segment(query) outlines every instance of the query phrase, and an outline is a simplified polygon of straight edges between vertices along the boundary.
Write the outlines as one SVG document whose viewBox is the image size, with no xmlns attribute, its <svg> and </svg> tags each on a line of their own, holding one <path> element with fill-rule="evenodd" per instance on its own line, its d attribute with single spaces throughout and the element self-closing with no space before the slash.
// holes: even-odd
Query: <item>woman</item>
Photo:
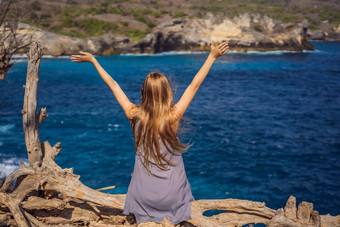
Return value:
<svg viewBox="0 0 340 227">
<path fill-rule="evenodd" d="M 147 75 L 143 83 L 141 91 L 142 99 L 140 106 L 133 104 L 127 97 L 116 81 L 107 73 L 90 53 L 80 52 L 80 55 L 72 55 L 71 61 L 78 63 L 89 62 L 93 64 L 102 78 L 111 90 L 124 111 L 131 124 L 135 143 L 135 162 L 134 169 L 126 197 L 124 209 L 124 214 L 133 214 L 136 218 L 137 224 L 144 222 L 151 221 L 160 223 L 166 217 L 175 225 L 184 221 L 191 219 L 191 204 L 194 199 L 192 195 L 190 185 L 186 176 L 183 160 L 181 155 L 188 147 L 182 144 L 177 137 L 177 132 L 179 123 L 201 84 L 207 75 L 212 65 L 217 58 L 227 53 L 230 50 L 228 44 L 224 42 L 216 46 L 213 40 L 211 47 L 211 51 L 204 64 L 185 91 L 179 101 L 173 106 L 173 95 L 168 81 L 165 75 L 159 72 L 152 72 Z"/>
</svg>

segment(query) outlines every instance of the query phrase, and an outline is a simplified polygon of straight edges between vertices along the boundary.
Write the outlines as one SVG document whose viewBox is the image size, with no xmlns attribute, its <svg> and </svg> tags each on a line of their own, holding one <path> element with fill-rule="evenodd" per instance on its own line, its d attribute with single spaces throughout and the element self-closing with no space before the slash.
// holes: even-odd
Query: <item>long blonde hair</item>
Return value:
<svg viewBox="0 0 340 227">
<path fill-rule="evenodd" d="M 142 99 L 138 111 L 131 121 L 134 139 L 135 139 L 135 150 L 137 154 L 139 146 L 144 149 L 144 165 L 151 174 L 150 162 L 150 158 L 152 158 L 158 167 L 163 170 L 169 169 L 168 165 L 172 165 L 174 164 L 172 160 L 166 157 L 160 151 L 160 144 L 159 137 L 167 150 L 172 154 L 179 154 L 187 150 L 189 146 L 184 145 L 179 141 L 177 132 L 178 120 L 173 112 L 173 94 L 168 80 L 166 76 L 160 72 L 154 71 L 147 75 L 143 83 L 141 91 Z"/>
</svg>

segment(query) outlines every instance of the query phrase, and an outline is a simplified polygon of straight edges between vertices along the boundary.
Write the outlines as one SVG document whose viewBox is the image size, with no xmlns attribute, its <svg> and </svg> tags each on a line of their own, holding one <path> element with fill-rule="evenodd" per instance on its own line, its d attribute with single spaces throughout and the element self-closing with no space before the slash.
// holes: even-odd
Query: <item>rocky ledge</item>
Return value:
<svg viewBox="0 0 340 227">
<path fill-rule="evenodd" d="M 232 19 L 226 18 L 218 18 L 211 15 L 206 19 L 175 19 L 159 25 L 153 32 L 149 34 L 141 40 L 134 42 L 128 37 L 120 35 L 109 34 L 98 37 L 93 37 L 82 39 L 55 34 L 47 31 L 24 24 L 19 24 L 18 33 L 21 34 L 32 35 L 33 40 L 41 43 L 44 54 L 57 56 L 77 53 L 81 50 L 90 52 L 97 55 L 107 55 L 123 53 L 156 53 L 166 51 L 203 51 L 208 49 L 211 41 L 214 40 L 217 42 L 228 41 L 231 49 L 240 51 L 255 50 L 263 51 L 270 50 L 294 50 L 298 51 L 307 50 L 314 50 L 314 46 L 309 43 L 307 39 L 308 24 L 306 20 L 293 23 L 283 23 L 263 15 L 246 13 Z"/>
</svg>

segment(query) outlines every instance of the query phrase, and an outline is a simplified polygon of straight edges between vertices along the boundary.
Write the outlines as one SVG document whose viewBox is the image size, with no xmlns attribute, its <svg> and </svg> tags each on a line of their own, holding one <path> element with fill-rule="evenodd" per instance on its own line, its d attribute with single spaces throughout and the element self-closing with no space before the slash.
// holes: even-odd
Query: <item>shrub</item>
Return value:
<svg viewBox="0 0 340 227">
<path fill-rule="evenodd" d="M 137 41 L 145 37 L 147 33 L 144 31 L 143 31 L 136 29 L 130 29 L 122 31 L 123 34 L 130 37 L 133 41 Z"/>
<path fill-rule="evenodd" d="M 165 10 L 163 9 L 159 12 L 162 14 L 166 14 L 169 13 Z"/>
<path fill-rule="evenodd" d="M 199 11 L 195 13 L 195 16 L 198 18 L 202 19 L 203 18 L 203 14 L 202 16 L 201 11 L 200 13 Z"/>
<path fill-rule="evenodd" d="M 120 8 L 116 7 L 112 8 L 111 7 L 108 11 L 108 13 L 117 14 L 122 14 L 122 10 Z"/>
<path fill-rule="evenodd" d="M 42 10 L 41 5 L 38 1 L 34 1 L 31 5 L 32 9 L 36 11 L 41 11 Z"/>
<path fill-rule="evenodd" d="M 126 27 L 129 25 L 129 22 L 125 21 L 121 21 L 121 24 Z"/>
<path fill-rule="evenodd" d="M 317 21 L 313 19 L 308 16 L 305 17 L 309 23 L 309 28 L 312 29 L 317 29 L 320 25 L 321 24 Z"/>
<path fill-rule="evenodd" d="M 159 18 L 161 17 L 161 13 L 156 11 L 155 10 L 152 14 L 154 17 Z"/>
<path fill-rule="evenodd" d="M 88 19 L 78 20 L 80 21 L 75 21 L 76 25 L 76 27 L 83 29 L 89 36 L 96 36 L 101 35 L 107 32 L 114 31 L 115 31 L 118 29 L 118 25 L 113 23 L 107 22 L 104 21 L 91 18 L 86 18 Z"/>
<path fill-rule="evenodd" d="M 69 18 L 73 17 L 74 18 L 80 16 L 82 13 L 80 9 L 79 8 L 69 7 L 65 7 L 61 10 L 63 11 L 61 12 L 63 17 L 71 17 Z"/>
<path fill-rule="evenodd" d="M 182 11 L 177 11 L 173 14 L 173 18 L 177 18 L 186 16 L 186 13 Z"/>
<path fill-rule="evenodd" d="M 255 31 L 259 32 L 263 32 L 265 30 L 263 26 L 260 24 L 258 23 L 254 25 L 253 28 Z"/>
</svg>

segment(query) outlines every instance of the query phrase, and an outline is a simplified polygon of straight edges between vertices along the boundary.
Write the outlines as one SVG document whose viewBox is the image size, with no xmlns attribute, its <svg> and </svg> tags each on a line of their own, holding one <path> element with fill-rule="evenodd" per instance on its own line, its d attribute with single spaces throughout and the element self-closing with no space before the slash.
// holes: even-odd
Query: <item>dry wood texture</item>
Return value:
<svg viewBox="0 0 340 227">
<path fill-rule="evenodd" d="M 136 226 L 134 216 L 126 216 L 122 214 L 125 199 L 125 195 L 119 194 L 108 194 L 87 187 L 79 180 L 80 176 L 73 174 L 73 168 L 67 168 L 63 169 L 55 163 L 55 159 L 61 149 L 60 142 L 52 147 L 48 142 L 40 143 L 39 130 L 40 125 L 47 116 L 45 107 L 36 114 L 40 59 L 42 55 L 39 43 L 33 43 L 28 55 L 28 62 L 27 79 L 25 87 L 24 107 L 22 113 L 25 138 L 29 162 L 29 167 L 21 162 L 20 168 L 9 175 L 0 188 L 0 226 L 18 226 L 22 227 L 35 226 L 91 226 L 95 227 L 110 226 Z M 213 200 L 197 200 L 192 203 L 192 220 L 178 225 L 206 227 L 233 226 L 240 226 L 252 223 L 263 223 L 269 226 L 321 226 L 328 227 L 340 225 L 340 216 L 321 215 L 313 209 L 313 203 L 301 202 L 297 209 L 295 197 L 291 196 L 288 200 L 286 206 L 277 210 L 270 209 L 262 202 L 235 199 Z M 140 226 L 174 226 L 166 217 L 162 223 L 158 224 L 149 222 L 140 224 Z M 204 216 L 204 212 L 209 210 L 222 210 L 227 211 L 211 217 Z"/>
</svg>

